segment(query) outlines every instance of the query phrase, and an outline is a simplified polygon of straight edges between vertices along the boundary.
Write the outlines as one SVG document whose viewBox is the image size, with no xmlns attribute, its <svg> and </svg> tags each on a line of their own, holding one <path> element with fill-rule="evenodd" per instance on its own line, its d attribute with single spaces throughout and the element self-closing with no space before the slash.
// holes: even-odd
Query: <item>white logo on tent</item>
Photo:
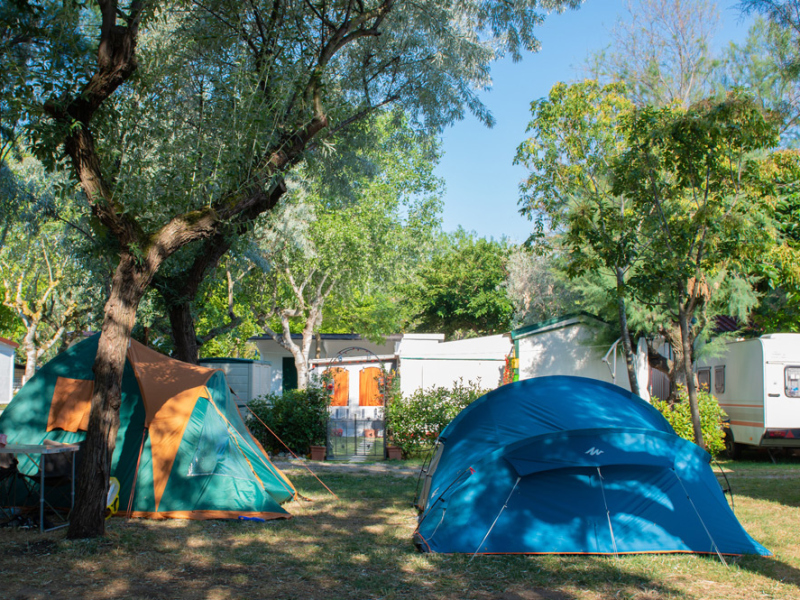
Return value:
<svg viewBox="0 0 800 600">
<path fill-rule="evenodd" d="M 597 448 L 593 447 L 591 448 L 584 453 L 593 456 L 597 456 L 603 453 L 604 453 L 604 451 L 596 449 Z"/>
</svg>

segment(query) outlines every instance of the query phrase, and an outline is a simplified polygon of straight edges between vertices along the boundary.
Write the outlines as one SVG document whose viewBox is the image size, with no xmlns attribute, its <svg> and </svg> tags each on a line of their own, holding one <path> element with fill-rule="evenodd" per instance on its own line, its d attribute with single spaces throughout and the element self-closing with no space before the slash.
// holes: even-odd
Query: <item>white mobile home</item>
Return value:
<svg viewBox="0 0 800 600">
<path fill-rule="evenodd" d="M 226 374 L 226 379 L 233 393 L 238 406 L 241 410 L 253 399 L 259 396 L 269 394 L 271 390 L 271 366 L 269 362 L 263 361 L 233 358 L 205 358 L 199 360 L 199 364 L 206 367 L 222 370 Z"/>
<path fill-rule="evenodd" d="M 13 394 L 15 349 L 19 346 L 14 342 L 0 337 L 0 404 L 6 404 L 10 402 Z"/>
<path fill-rule="evenodd" d="M 625 389 L 630 390 L 624 355 L 620 343 L 613 345 L 600 342 L 602 331 L 610 327 L 607 323 L 587 313 L 579 313 L 555 318 L 511 331 L 511 337 L 515 345 L 515 353 L 518 363 L 518 376 L 520 380 L 543 376 L 564 375 L 585 377 L 615 384 Z M 637 376 L 643 396 L 649 401 L 648 386 L 648 364 L 645 344 L 641 343 L 636 350 Z"/>
<path fill-rule="evenodd" d="M 309 360 L 311 376 L 321 376 L 328 371 L 333 378 L 334 390 L 330 412 L 337 418 L 351 418 L 372 419 L 381 418 L 383 410 L 383 401 L 376 384 L 383 369 L 388 372 L 396 370 L 396 347 L 401 335 L 388 335 L 382 344 L 369 341 L 357 334 L 319 334 L 312 343 Z M 255 343 L 262 358 L 272 363 L 271 378 L 271 392 L 278 393 L 297 387 L 297 372 L 292 354 L 268 336 L 258 336 L 249 339 Z M 293 341 L 299 344 L 301 340 L 300 334 L 292 334 Z"/>
<path fill-rule="evenodd" d="M 398 353 L 401 393 L 407 396 L 421 389 L 426 389 L 434 386 L 450 388 L 460 380 L 466 385 L 470 381 L 485 389 L 494 389 L 501 384 L 506 357 L 513 351 L 510 336 L 505 334 L 445 342 L 445 334 L 405 334 L 399 344 Z"/>
<path fill-rule="evenodd" d="M 699 385 L 708 387 L 730 419 L 730 430 L 726 439 L 729 455 L 736 459 L 744 447 L 785 448 L 800 448 L 800 334 L 780 334 L 766 335 L 759 338 L 730 342 L 722 356 L 699 361 L 695 367 Z"/>
</svg>

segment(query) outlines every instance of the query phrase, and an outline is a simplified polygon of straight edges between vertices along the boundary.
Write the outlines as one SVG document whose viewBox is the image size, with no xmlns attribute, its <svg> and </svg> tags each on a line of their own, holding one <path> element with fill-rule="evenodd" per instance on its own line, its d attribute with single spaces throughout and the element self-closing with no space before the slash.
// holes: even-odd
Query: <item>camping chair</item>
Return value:
<svg viewBox="0 0 800 600">
<path fill-rule="evenodd" d="M 21 473 L 27 482 L 28 494 L 24 505 L 40 505 L 39 515 L 41 520 L 40 527 L 44 530 L 56 529 L 67 525 L 69 515 L 62 515 L 63 509 L 55 508 L 54 503 L 59 504 L 63 501 L 68 507 L 71 503 L 71 497 L 74 493 L 73 470 L 73 459 L 75 463 L 74 473 L 77 473 L 81 458 L 83 445 L 81 442 L 81 450 L 74 452 L 41 455 L 38 465 L 38 470 L 34 473 Z M 44 508 L 45 504 L 63 523 L 54 527 L 48 526 L 44 519 Z M 55 446 L 61 444 L 48 440 L 44 440 L 43 445 L 48 446 Z M 50 499 L 45 496 L 42 487 L 42 483 Z M 58 490 L 58 495 L 54 497 L 53 490 Z M 64 486 L 70 486 L 69 490 L 64 490 Z"/>
<path fill-rule="evenodd" d="M 20 474 L 17 468 L 18 462 L 14 454 L 0 454 L 0 519 L 9 520 L 15 516 L 17 500 L 16 494 L 17 484 Z"/>
</svg>

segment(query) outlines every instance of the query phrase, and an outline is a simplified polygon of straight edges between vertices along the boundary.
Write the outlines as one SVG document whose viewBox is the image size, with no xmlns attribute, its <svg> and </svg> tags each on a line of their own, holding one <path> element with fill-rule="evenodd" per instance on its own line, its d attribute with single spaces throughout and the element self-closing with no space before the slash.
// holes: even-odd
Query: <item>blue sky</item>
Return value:
<svg viewBox="0 0 800 600">
<path fill-rule="evenodd" d="M 488 129 L 471 116 L 444 131 L 442 150 L 444 154 L 435 173 L 447 182 L 442 225 L 446 231 L 454 231 L 459 225 L 481 236 L 499 238 L 505 236 L 517 242 L 524 241 L 530 232 L 530 223 L 518 213 L 518 186 L 526 173 L 524 168 L 511 165 L 516 149 L 525 136 L 525 130 L 530 116 L 529 107 L 532 100 L 545 96 L 556 82 L 579 79 L 581 66 L 589 53 L 606 47 L 610 41 L 610 31 L 620 16 L 625 14 L 624 0 L 587 0 L 580 10 L 548 15 L 537 36 L 542 45 L 540 53 L 526 55 L 521 62 L 514 63 L 509 59 L 501 60 L 492 67 L 493 88 L 480 96 L 498 121 L 492 129 Z M 742 41 L 752 19 L 745 19 L 736 8 L 737 0 L 719 0 L 720 28 L 714 40 L 714 46 L 721 47 L 731 40 Z"/>
</svg>

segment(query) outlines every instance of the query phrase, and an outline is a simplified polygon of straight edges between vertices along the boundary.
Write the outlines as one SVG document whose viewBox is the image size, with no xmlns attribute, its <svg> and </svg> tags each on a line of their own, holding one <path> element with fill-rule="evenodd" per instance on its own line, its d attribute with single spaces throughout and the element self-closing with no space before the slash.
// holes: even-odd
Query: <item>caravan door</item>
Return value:
<svg viewBox="0 0 800 600">
<path fill-rule="evenodd" d="M 765 430 L 761 445 L 768 446 L 774 446 L 795 447 L 800 445 L 800 364 L 794 365 L 784 362 L 770 361 L 765 364 L 765 408 L 764 412 Z"/>
</svg>

